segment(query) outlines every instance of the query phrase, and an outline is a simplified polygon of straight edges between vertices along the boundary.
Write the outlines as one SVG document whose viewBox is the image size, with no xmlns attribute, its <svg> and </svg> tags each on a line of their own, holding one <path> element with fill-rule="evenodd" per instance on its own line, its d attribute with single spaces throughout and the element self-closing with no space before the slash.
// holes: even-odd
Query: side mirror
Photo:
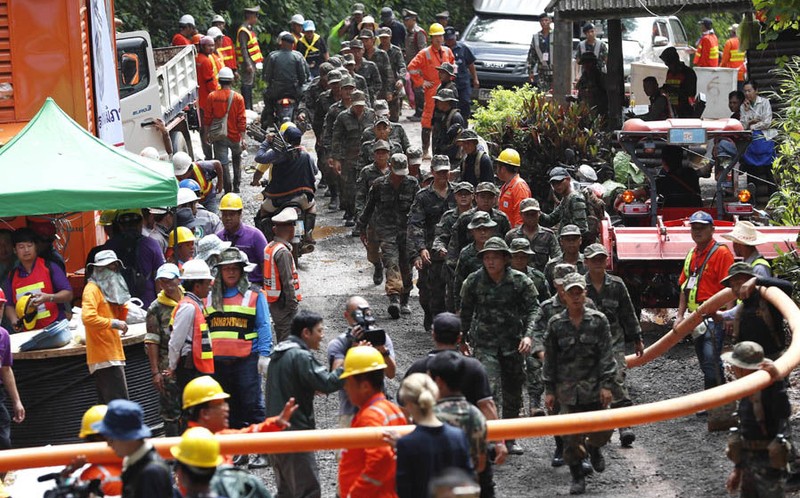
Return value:
<svg viewBox="0 0 800 498">
<path fill-rule="evenodd" d="M 653 39 L 653 46 L 656 47 L 664 47 L 668 45 L 669 41 L 667 37 L 661 36 L 655 36 Z"/>
<path fill-rule="evenodd" d="M 140 82 L 139 65 L 139 60 L 136 54 L 123 53 L 121 58 L 120 65 L 122 79 L 122 83 L 127 86 L 134 86 Z"/>
</svg>

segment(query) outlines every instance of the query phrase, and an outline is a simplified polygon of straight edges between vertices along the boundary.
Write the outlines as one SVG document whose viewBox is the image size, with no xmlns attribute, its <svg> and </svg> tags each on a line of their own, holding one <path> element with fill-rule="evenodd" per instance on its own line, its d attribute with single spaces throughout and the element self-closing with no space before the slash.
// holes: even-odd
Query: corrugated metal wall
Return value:
<svg viewBox="0 0 800 498">
<path fill-rule="evenodd" d="M 779 83 L 777 75 L 773 71 L 777 66 L 776 59 L 785 55 L 787 57 L 800 56 L 800 37 L 796 31 L 788 31 L 781 34 L 777 40 L 769 44 L 765 50 L 753 49 L 747 51 L 747 59 L 748 77 L 755 80 L 759 85 L 760 94 L 766 96 L 779 91 Z M 780 103 L 773 98 L 771 101 L 774 109 L 780 108 Z"/>
</svg>

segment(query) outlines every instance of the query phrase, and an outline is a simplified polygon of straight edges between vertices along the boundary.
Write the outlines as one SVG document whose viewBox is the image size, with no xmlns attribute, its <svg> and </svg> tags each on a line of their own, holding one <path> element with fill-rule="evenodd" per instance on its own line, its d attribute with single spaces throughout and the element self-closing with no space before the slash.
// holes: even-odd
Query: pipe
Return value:
<svg viewBox="0 0 800 498">
<path fill-rule="evenodd" d="M 500 440 L 561 434 L 583 433 L 656 422 L 689 415 L 698 411 L 714 408 L 759 391 L 771 384 L 772 380 L 766 371 L 757 371 L 743 378 L 711 389 L 681 397 L 652 403 L 621 408 L 555 416 L 488 421 L 488 439 Z M 373 428 L 290 431 L 254 434 L 219 435 L 221 449 L 224 454 L 270 453 L 300 452 L 332 449 L 373 447 L 383 444 L 384 428 Z M 87 443 L 0 451 L 0 471 L 68 464 L 75 456 L 84 455 L 90 463 L 107 463 L 119 461 L 105 443 Z M 762 296 L 775 306 L 787 320 L 793 335 L 789 349 L 774 363 L 783 378 L 800 362 L 800 310 L 790 298 L 777 288 L 760 288 Z M 690 330 L 706 314 L 730 299 L 732 295 L 730 289 L 725 289 L 707 301 L 674 330 L 648 349 L 647 361 L 666 350 Z M 162 456 L 169 457 L 169 448 L 178 443 L 179 438 L 161 438 L 150 440 Z M 393 428 L 400 436 L 413 430 L 413 425 Z"/>
</svg>

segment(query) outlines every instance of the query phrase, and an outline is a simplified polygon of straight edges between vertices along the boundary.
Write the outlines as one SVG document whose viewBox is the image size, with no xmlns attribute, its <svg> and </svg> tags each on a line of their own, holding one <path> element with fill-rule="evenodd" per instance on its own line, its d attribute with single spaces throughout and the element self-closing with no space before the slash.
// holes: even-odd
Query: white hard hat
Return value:
<svg viewBox="0 0 800 498">
<path fill-rule="evenodd" d="M 192 190 L 188 188 L 179 188 L 177 196 L 177 205 L 180 206 L 192 202 L 197 201 L 198 197 L 196 193 Z"/>
<path fill-rule="evenodd" d="M 222 23 L 226 23 L 224 17 L 218 14 L 213 17 L 211 22 L 212 24 L 220 22 Z"/>
<path fill-rule="evenodd" d="M 207 36 L 208 36 L 215 39 L 218 37 L 222 37 L 223 36 L 223 32 L 218 28 L 213 26 L 207 30 Z"/>
<path fill-rule="evenodd" d="M 224 67 L 219 71 L 218 76 L 218 80 L 221 81 L 233 81 L 234 77 L 234 74 L 231 68 L 227 67 Z"/>
<path fill-rule="evenodd" d="M 274 223 L 289 223 L 297 221 L 298 218 L 296 210 L 292 207 L 286 207 L 281 212 L 274 216 L 273 216 L 271 221 Z"/>
<path fill-rule="evenodd" d="M 193 259 L 183 264 L 181 275 L 182 280 L 214 280 L 209 267 L 205 261 L 201 259 Z"/>
<path fill-rule="evenodd" d="M 179 24 L 184 25 L 190 25 L 194 26 L 195 25 L 195 21 L 193 17 L 193 16 L 186 14 L 181 17 L 179 21 Z"/>
<path fill-rule="evenodd" d="M 296 24 L 303 25 L 303 24 L 305 20 L 303 16 L 299 14 L 294 14 L 291 18 L 290 22 Z"/>
<path fill-rule="evenodd" d="M 140 155 L 140 156 L 145 157 L 151 159 L 158 160 L 160 157 L 158 150 L 151 146 L 148 146 L 141 150 Z"/>
<path fill-rule="evenodd" d="M 590 165 L 586 164 L 581 164 L 578 169 L 578 175 L 581 181 L 588 182 L 596 182 L 598 178 L 596 172 Z"/>
<path fill-rule="evenodd" d="M 179 151 L 173 155 L 173 159 L 174 175 L 179 176 L 185 174 L 189 169 L 192 163 L 191 157 L 185 152 Z"/>
</svg>

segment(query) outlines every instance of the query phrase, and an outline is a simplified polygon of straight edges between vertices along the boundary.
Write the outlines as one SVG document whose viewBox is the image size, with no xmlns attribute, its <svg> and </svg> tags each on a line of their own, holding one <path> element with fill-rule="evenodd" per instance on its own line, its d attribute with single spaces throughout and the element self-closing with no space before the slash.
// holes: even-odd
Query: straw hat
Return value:
<svg viewBox="0 0 800 498">
<path fill-rule="evenodd" d="M 749 246 L 756 246 L 764 243 L 764 240 L 753 224 L 748 221 L 738 221 L 731 232 L 727 234 L 723 234 L 722 237 L 733 242 Z"/>
</svg>

